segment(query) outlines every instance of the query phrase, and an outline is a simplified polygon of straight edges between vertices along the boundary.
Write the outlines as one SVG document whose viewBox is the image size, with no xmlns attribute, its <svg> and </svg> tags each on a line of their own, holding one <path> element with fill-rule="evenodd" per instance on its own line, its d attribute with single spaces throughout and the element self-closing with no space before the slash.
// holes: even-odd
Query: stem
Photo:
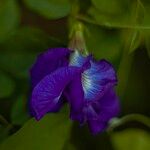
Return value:
<svg viewBox="0 0 150 150">
<path fill-rule="evenodd" d="M 119 66 L 118 73 L 118 77 L 119 83 L 117 88 L 117 92 L 121 98 L 122 97 L 123 97 L 125 93 L 127 87 L 129 76 L 131 70 L 131 66 L 133 61 L 133 58 L 134 54 L 129 54 L 129 52 L 125 49 L 123 53 L 121 61 Z"/>
<path fill-rule="evenodd" d="M 111 121 L 113 122 L 111 122 L 109 127 L 107 131 L 109 132 L 112 131 L 119 126 L 123 124 L 131 121 L 135 121 L 139 122 L 143 124 L 149 128 L 150 128 L 150 118 L 147 117 L 140 114 L 129 114 L 131 115 L 127 115 L 121 118 L 116 120 L 117 121 L 113 120 Z"/>
<path fill-rule="evenodd" d="M 76 50 L 80 51 L 83 55 L 88 55 L 88 53 L 85 40 L 84 35 L 84 24 L 79 21 L 76 16 L 79 14 L 80 8 L 79 2 L 78 0 L 74 0 L 73 2 L 72 0 L 72 9 L 70 15 L 68 19 L 69 31 L 69 41 L 70 39 L 68 46 L 71 50 Z"/>
<path fill-rule="evenodd" d="M 109 23 L 111 24 L 105 23 L 100 23 L 86 16 L 80 15 L 79 14 L 76 18 L 82 21 L 93 24 L 98 25 L 102 27 L 110 28 L 114 28 L 127 29 L 134 29 L 145 30 L 149 30 L 150 28 L 150 26 L 135 25 L 123 25 L 115 24 Z"/>
<path fill-rule="evenodd" d="M 0 116 L 0 124 L 4 125 L 8 131 L 13 128 L 13 125 L 8 122 L 1 114 Z"/>
<path fill-rule="evenodd" d="M 70 38 L 69 46 L 68 47 L 73 50 L 77 50 L 86 55 L 88 55 L 87 47 L 86 46 L 84 36 L 84 25 L 78 21 L 75 21 L 71 28 L 70 34 L 69 38 Z"/>
<path fill-rule="evenodd" d="M 5 125 L 9 125 L 8 121 L 1 115 L 0 116 L 0 123 L 4 124 Z"/>
</svg>

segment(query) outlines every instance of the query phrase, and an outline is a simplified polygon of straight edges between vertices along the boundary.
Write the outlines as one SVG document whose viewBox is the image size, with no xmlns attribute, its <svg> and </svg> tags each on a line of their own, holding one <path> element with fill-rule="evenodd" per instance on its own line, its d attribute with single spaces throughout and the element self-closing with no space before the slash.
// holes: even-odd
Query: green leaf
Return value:
<svg viewBox="0 0 150 150">
<path fill-rule="evenodd" d="M 24 26 L 24 27 L 19 28 L 6 42 L 1 45 L 1 49 L 5 50 L 3 51 L 16 52 L 21 52 L 19 51 L 25 52 L 38 51 L 44 50 L 50 47 L 54 47 L 64 44 L 59 41 L 59 40 L 54 38 L 50 36 L 40 29 L 38 28 L 28 26 Z"/>
<path fill-rule="evenodd" d="M 0 143 L 5 139 L 8 137 L 9 133 L 10 127 L 4 127 L 0 125 Z"/>
<path fill-rule="evenodd" d="M 150 30 L 144 32 L 145 40 L 145 44 L 149 58 L 150 58 Z"/>
<path fill-rule="evenodd" d="M 91 8 L 89 11 L 89 15 L 91 15 L 98 24 L 101 25 L 109 27 L 122 28 L 129 28 L 133 27 L 143 26 L 144 19 L 144 15 L 145 11 L 143 5 L 140 0 L 136 0 L 132 1 L 128 0 L 124 0 L 122 1 L 118 0 L 110 1 L 112 0 L 107 1 L 101 0 L 92 0 L 95 7 L 91 7 Z"/>
<path fill-rule="evenodd" d="M 0 71 L 0 98 L 8 97 L 9 96 L 13 93 L 15 86 L 15 84 L 13 80 L 7 75 Z"/>
<path fill-rule="evenodd" d="M 29 118 L 29 116 L 27 110 L 27 97 L 22 95 L 21 96 L 20 95 L 14 104 L 12 108 L 11 115 L 11 122 L 16 125 L 21 125 L 25 123 Z"/>
<path fill-rule="evenodd" d="M 92 0 L 92 2 L 97 9 L 98 9 L 103 13 L 113 14 L 117 14 L 122 12 L 122 7 L 124 10 L 123 6 L 123 2 L 119 0 L 112 0 L 114 1 L 109 0 L 105 1 L 106 0 Z"/>
<path fill-rule="evenodd" d="M 29 120 L 19 131 L 3 142 L 1 146 L 0 147 L 1 150 L 10 150 L 13 146 L 13 150 L 38 150 L 45 150 L 48 148 L 54 150 L 61 150 L 63 147 L 66 141 L 69 137 L 71 127 L 71 123 L 68 118 L 69 117 L 62 114 L 48 114 L 50 115 L 46 115 L 42 120 L 38 122 L 33 119 Z"/>
<path fill-rule="evenodd" d="M 124 116 L 120 118 L 114 118 L 110 120 L 109 124 L 108 131 L 111 131 L 118 127 L 122 125 L 124 125 L 130 122 L 136 122 L 142 124 L 147 127 L 150 128 L 150 118 L 141 114 L 137 114 L 133 113 L 135 114 L 129 114 Z"/>
<path fill-rule="evenodd" d="M 67 141 L 64 146 L 62 150 L 77 150 L 74 145 Z"/>
<path fill-rule="evenodd" d="M 141 36 L 140 31 L 136 30 L 133 30 L 132 35 L 130 40 L 131 40 L 129 47 L 129 52 L 131 53 L 135 51 L 137 49 L 141 43 Z"/>
<path fill-rule="evenodd" d="M 118 87 L 118 92 L 121 97 L 122 95 L 121 101 L 122 99 L 122 111 L 124 114 L 135 113 L 144 113 L 146 114 L 149 110 L 149 99 L 146 97 L 149 97 L 150 77 L 149 67 L 150 69 L 150 62 L 146 52 L 146 49 L 143 47 L 140 48 L 142 49 L 139 49 L 133 53 L 129 55 L 125 54 L 121 65 L 120 64 L 120 69 L 118 75 L 119 82 Z"/>
<path fill-rule="evenodd" d="M 31 9 L 43 16 L 49 19 L 57 19 L 67 16 L 69 14 L 71 7 L 69 1 L 70 0 L 24 0 L 25 4 Z"/>
<path fill-rule="evenodd" d="M 150 148 L 150 134 L 144 131 L 145 130 L 135 129 L 126 129 L 126 130 L 119 132 L 113 133 L 111 137 L 113 146 L 114 146 L 115 150 L 149 150 Z"/>
<path fill-rule="evenodd" d="M 118 92 L 119 96 L 124 96 L 124 94 L 128 92 L 125 91 L 128 89 L 126 89 L 128 85 L 127 85 L 129 77 L 131 71 L 132 63 L 134 59 L 134 53 L 131 52 L 133 52 L 138 49 L 138 48 L 141 43 L 142 35 L 141 36 L 141 31 L 140 31 L 136 29 L 126 29 L 122 30 L 122 40 L 124 43 L 122 50 L 122 54 L 120 64 L 118 68 L 118 75 L 119 83 L 117 87 Z"/>
<path fill-rule="evenodd" d="M 11 73 L 17 77 L 25 78 L 27 77 L 29 73 L 28 73 L 31 66 L 39 53 L 46 50 L 46 49 L 50 47 L 54 47 L 60 45 L 60 42 L 50 37 L 42 31 L 39 29 L 28 27 L 24 27 L 19 29 L 14 33 L 14 35 L 9 38 L 6 42 L 1 45 L 2 53 L 1 51 L 0 60 L 0 67 L 4 70 Z"/>
<path fill-rule="evenodd" d="M 6 71 L 11 73 L 17 77 L 26 78 L 28 76 L 30 67 L 36 57 L 36 54 L 34 53 L 30 53 L 30 54 L 23 52 L 25 53 L 21 52 L 23 53 L 17 52 L 19 53 L 2 53 L 0 56 L 0 67 Z M 10 85 L 11 84 L 7 85 L 9 87 Z M 3 87 L 2 87 L 3 89 L 5 88 Z"/>
<path fill-rule="evenodd" d="M 118 63 L 120 56 L 122 47 L 122 43 L 123 43 L 121 39 L 121 32 L 117 30 L 105 29 L 95 25 L 87 24 L 87 30 L 85 38 L 86 38 L 86 43 L 89 51 L 93 53 L 96 58 L 101 59 L 107 59 L 112 62 L 114 63 Z"/>
<path fill-rule="evenodd" d="M 141 0 L 142 5 L 143 5 L 145 13 L 144 11 L 144 20 L 143 25 L 148 26 L 150 26 L 150 5 L 149 0 Z"/>
<path fill-rule="evenodd" d="M 19 9 L 17 5 L 15 0 L 1 0 L 0 3 L 0 42 L 4 41 L 5 39 L 9 37 L 12 31 L 15 30 L 18 25 L 20 21 L 20 18 Z"/>
<path fill-rule="evenodd" d="M 10 129 L 12 128 L 11 124 L 7 123 L 9 122 L 4 118 L 5 117 L 0 114 L 0 143 L 5 139 L 8 137 Z"/>
</svg>

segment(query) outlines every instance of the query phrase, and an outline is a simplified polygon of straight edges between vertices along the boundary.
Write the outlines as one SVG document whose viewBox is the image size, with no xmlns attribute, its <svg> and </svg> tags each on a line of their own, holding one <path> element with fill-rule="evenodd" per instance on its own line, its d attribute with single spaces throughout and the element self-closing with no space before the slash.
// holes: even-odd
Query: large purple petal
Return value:
<svg viewBox="0 0 150 150">
<path fill-rule="evenodd" d="M 71 81 L 66 90 L 66 94 L 68 101 L 70 105 L 71 114 L 70 115 L 71 119 L 75 120 L 79 120 L 79 122 L 82 118 L 81 119 L 81 114 L 80 114 L 83 108 L 84 102 L 84 94 L 81 81 L 81 74 L 77 74 L 75 78 L 73 78 L 75 79 Z"/>
<path fill-rule="evenodd" d="M 39 55 L 35 63 L 32 67 L 30 71 L 30 74 L 32 83 L 32 87 L 35 87 L 38 82 L 47 75 L 56 70 L 57 68 L 62 67 L 68 65 L 68 59 L 70 52 L 71 51 L 66 48 L 52 48 L 54 49 L 49 49 L 49 50 Z"/>
<path fill-rule="evenodd" d="M 107 123 L 106 122 L 102 122 L 99 120 L 88 120 L 88 124 L 89 128 L 92 133 L 92 134 L 96 134 L 103 131 L 107 126 Z"/>
<path fill-rule="evenodd" d="M 82 70 L 80 68 L 76 67 L 62 67 L 51 74 L 44 77 L 37 85 L 33 90 L 32 95 L 31 103 L 31 107 L 37 120 L 38 120 L 46 113 L 50 111 L 53 111 L 59 102 L 63 91 L 68 84 L 79 74 L 80 74 Z"/>
<path fill-rule="evenodd" d="M 118 115 L 119 111 L 120 111 L 120 107 L 118 98 L 115 93 L 113 89 L 110 89 L 100 100 L 94 103 L 91 103 L 91 107 L 94 109 L 97 114 L 98 117 L 96 118 L 89 118 L 88 119 L 87 114 L 83 114 L 87 117 L 87 119 L 90 129 L 94 134 L 99 132 L 103 130 L 105 128 L 106 128 L 109 121 L 109 120 L 117 115 Z M 92 115 L 92 112 L 91 113 Z"/>
<path fill-rule="evenodd" d="M 112 89 L 110 89 L 99 101 L 99 105 L 100 109 L 99 118 L 100 120 L 105 122 L 106 121 L 110 120 L 113 117 L 117 116 L 120 111 L 120 106 L 119 99 L 114 90 Z"/>
<path fill-rule="evenodd" d="M 81 114 L 84 104 L 84 93 L 82 85 L 82 74 L 86 69 L 90 68 L 91 64 L 90 66 L 91 55 L 85 57 L 81 55 L 80 54 L 79 52 L 75 51 L 75 52 L 71 54 L 72 59 L 69 65 L 72 66 L 76 66 L 81 68 L 82 72 L 81 74 L 76 75 L 76 76 L 68 86 L 65 91 L 66 96 L 70 105 L 71 111 L 71 112 L 70 116 L 72 120 L 77 120 L 81 122 L 83 122 L 84 117 L 83 119 L 82 117 L 84 116 Z"/>
<path fill-rule="evenodd" d="M 112 87 L 117 83 L 117 79 L 115 71 L 110 63 L 109 64 L 106 60 L 102 60 L 98 62 L 91 60 L 91 65 L 90 69 L 85 70 L 82 77 L 82 83 L 84 91 L 85 97 L 86 100 L 89 101 L 93 100 L 92 101 L 100 99 L 110 87 Z"/>
</svg>

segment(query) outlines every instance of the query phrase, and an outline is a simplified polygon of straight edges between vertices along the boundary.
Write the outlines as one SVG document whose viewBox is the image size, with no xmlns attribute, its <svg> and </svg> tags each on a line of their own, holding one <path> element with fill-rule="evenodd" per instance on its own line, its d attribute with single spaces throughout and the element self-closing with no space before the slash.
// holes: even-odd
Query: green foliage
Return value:
<svg viewBox="0 0 150 150">
<path fill-rule="evenodd" d="M 69 134 L 71 126 L 71 122 L 69 121 L 68 116 L 61 114 L 52 114 L 45 116 L 42 120 L 38 122 L 33 119 L 29 120 L 23 127 L 22 129 L 2 143 L 2 144 L 0 147 L 1 150 L 10 150 L 13 146 L 13 150 L 27 150 L 25 149 L 31 150 L 35 150 L 33 149 L 40 150 L 45 150 L 48 148 L 54 150 L 61 150 L 63 147 L 67 139 L 69 138 Z"/>
<path fill-rule="evenodd" d="M 147 50 L 147 52 L 150 59 L 150 30 L 145 32 L 144 31 L 145 39 L 145 43 Z"/>
<path fill-rule="evenodd" d="M 10 124 L 6 121 L 8 120 L 4 120 L 6 119 L 0 114 L 0 143 L 8 137 L 10 129 L 11 129 L 11 125 L 8 125 Z"/>
<path fill-rule="evenodd" d="M 9 72 L 18 77 L 27 77 L 29 73 L 29 69 L 34 61 L 39 51 L 42 52 L 40 51 L 46 50 L 49 46 L 52 47 L 58 45 L 59 41 L 55 40 L 55 39 L 50 37 L 42 31 L 40 29 L 28 27 L 25 27 L 18 29 L 6 42 L 1 45 L 1 49 L 3 49 L 3 50 L 0 56 L 0 67 L 8 72 Z M 8 62 L 9 59 L 9 64 Z"/>
<path fill-rule="evenodd" d="M 132 38 L 130 39 L 131 43 L 129 47 L 128 46 L 129 52 L 132 52 L 137 49 L 140 44 L 141 44 L 142 36 L 141 32 L 143 32 L 142 30 L 144 29 L 145 31 L 150 29 L 150 25 L 148 22 L 149 11 L 150 5 L 149 3 L 145 1 L 135 0 L 131 2 L 130 0 L 125 0 L 121 1 L 117 0 L 111 1 L 96 0 L 92 0 L 93 4 L 89 10 L 88 11 L 89 16 L 93 19 L 85 18 L 83 16 L 83 20 L 87 20 L 89 22 L 99 25 L 103 27 L 119 29 L 130 29 L 131 35 L 132 33 Z"/>
<path fill-rule="evenodd" d="M 144 18 L 143 25 L 145 26 L 150 27 L 150 5 L 149 0 L 141 0 L 141 2 L 144 8 Z M 149 29 L 150 29 L 150 28 L 149 28 Z"/>
<path fill-rule="evenodd" d="M 115 150 L 149 150 L 150 148 L 150 134 L 144 131 L 145 130 L 135 129 L 126 129 L 126 130 L 112 134 L 112 140 Z"/>
<path fill-rule="evenodd" d="M 15 86 L 15 84 L 13 80 L 7 75 L 0 71 L 0 98 L 8 97 L 9 96 L 13 93 Z"/>
<path fill-rule="evenodd" d="M 42 52 L 40 51 L 49 47 L 54 47 L 59 44 L 61 43 L 56 39 L 50 36 L 42 30 L 38 28 L 29 26 L 23 26 L 16 30 L 10 38 L 2 44 L 1 49 L 5 50 L 3 51 L 7 51 L 11 52 L 12 50 L 16 52 Z"/>
<path fill-rule="evenodd" d="M 129 52 L 131 53 L 138 48 L 141 43 L 141 36 L 140 31 L 136 30 L 133 30 L 131 34 L 132 34 L 131 37 L 130 42 L 131 40 L 129 47 Z"/>
<path fill-rule="evenodd" d="M 9 133 L 9 128 L 8 127 L 4 127 L 0 125 L 0 145 L 2 141 L 7 138 L 7 137 Z"/>
<path fill-rule="evenodd" d="M 146 112 L 148 112 L 150 103 L 149 102 L 149 97 L 150 81 L 150 77 L 149 79 L 150 73 L 150 69 L 149 71 L 150 65 L 149 59 L 148 57 L 145 49 L 143 48 L 140 49 L 136 51 L 137 52 L 132 54 L 134 55 L 126 55 L 126 57 L 124 57 L 124 65 L 122 65 L 122 73 L 118 76 L 120 81 L 121 79 L 122 81 L 123 82 L 119 82 L 119 86 L 117 86 L 121 89 L 117 92 L 119 92 L 119 96 L 122 92 L 122 112 L 127 113 L 143 113 L 148 115 L 150 114 Z M 122 87 L 125 86 L 125 88 Z M 128 70 L 129 68 L 129 72 Z"/>
<path fill-rule="evenodd" d="M 112 0 L 107 1 L 101 0 L 92 0 L 95 7 L 91 7 L 90 11 L 89 9 L 89 14 L 93 16 L 98 23 L 104 25 L 111 27 L 117 27 L 121 28 L 124 27 L 128 27 L 132 26 L 132 27 L 140 25 L 143 21 L 144 11 L 143 4 L 139 1 L 141 0 L 133 0 L 132 2 L 129 0 L 124 0 L 122 1 L 118 0 L 110 1 Z"/>
<path fill-rule="evenodd" d="M 4 53 L 0 55 L 0 60 L 1 68 L 2 68 L 7 71 L 18 77 L 26 77 L 28 74 L 28 70 L 32 63 L 35 57 L 35 54 L 31 53 L 29 54 L 25 52 L 23 53 L 18 52 L 20 53 Z M 9 59 L 9 64 L 8 62 Z"/>
<path fill-rule="evenodd" d="M 14 104 L 12 108 L 11 116 L 12 124 L 17 125 L 23 125 L 29 118 L 29 116 L 28 111 L 26 106 L 27 100 L 28 98 L 25 96 L 21 95 L 21 97 L 20 95 Z"/>
<path fill-rule="evenodd" d="M 122 12 L 123 11 L 122 8 L 124 9 L 123 6 L 123 1 L 115 0 L 111 1 L 111 0 L 106 1 L 102 0 L 92 0 L 93 3 L 95 7 L 101 11 L 102 13 L 111 14 L 117 14 Z"/>
<path fill-rule="evenodd" d="M 41 15 L 49 19 L 56 19 L 64 17 L 68 15 L 70 11 L 71 7 L 69 1 L 70 0 L 24 0 L 24 1 L 27 6 Z"/>
<path fill-rule="evenodd" d="M 15 30 L 19 23 L 20 19 L 20 17 L 18 5 L 17 5 L 15 0 L 1 0 L 0 3 L 0 43 L 10 36 L 11 33 Z"/>
<path fill-rule="evenodd" d="M 150 56 L 150 0 L 82 0 L 84 1 L 76 0 L 72 1 L 68 0 L 0 0 L 0 113 L 4 116 L 0 118 L 0 144 L 1 142 L 0 150 L 27 150 L 43 150 L 47 149 L 58 150 L 73 150 L 77 149 L 88 150 L 92 149 L 97 150 L 101 149 L 108 150 L 113 149 L 109 138 L 111 137 L 114 150 L 150 150 L 150 136 L 148 132 L 139 129 L 130 129 L 115 131 L 109 137 L 106 133 L 96 136 L 92 136 L 86 128 L 79 129 L 79 126 L 73 127 L 71 133 L 71 124 L 65 111 L 60 114 L 50 114 L 46 116 L 38 122 L 33 119 L 29 120 L 28 103 L 30 93 L 28 93 L 29 89 L 29 71 L 37 56 L 39 54 L 50 47 L 65 47 L 69 41 L 67 38 L 69 34 L 71 23 L 73 26 L 75 22 L 81 22 L 83 25 L 86 44 L 88 51 L 94 55 L 97 59 L 106 59 L 112 62 L 118 73 L 118 94 L 121 100 L 121 106 L 122 110 L 120 116 L 124 118 L 123 116 L 130 113 L 140 113 L 149 116 L 149 108 L 150 70 L 149 72 L 150 64 L 149 60 Z M 57 35 L 61 40 L 53 37 L 52 35 Z M 70 26 L 67 26 L 68 20 L 71 21 Z M 136 120 L 136 116 L 130 120 Z M 136 128 L 139 124 L 134 123 Z M 117 127 L 120 125 L 117 121 Z M 71 136 L 71 139 L 67 139 Z M 66 44 L 66 39 L 68 40 Z"/>
<path fill-rule="evenodd" d="M 98 59 L 102 59 L 103 58 L 107 59 L 112 62 L 116 63 L 117 62 L 118 64 L 120 54 L 122 49 L 123 43 L 121 39 L 121 32 L 117 30 L 110 29 L 106 30 L 105 29 L 100 27 L 96 25 L 87 24 L 86 27 L 86 36 L 85 34 L 86 41 L 88 48 L 88 50 L 94 54 L 94 56 L 98 58 Z"/>
</svg>

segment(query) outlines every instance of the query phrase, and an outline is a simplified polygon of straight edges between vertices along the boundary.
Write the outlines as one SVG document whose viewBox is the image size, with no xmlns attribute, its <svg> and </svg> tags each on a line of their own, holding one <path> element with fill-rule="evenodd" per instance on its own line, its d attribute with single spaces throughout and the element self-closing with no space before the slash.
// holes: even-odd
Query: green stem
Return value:
<svg viewBox="0 0 150 150">
<path fill-rule="evenodd" d="M 133 61 L 133 56 L 134 56 L 133 52 L 132 54 L 128 54 L 130 53 L 125 49 L 123 53 L 121 61 L 119 66 L 118 73 L 118 78 L 119 82 L 117 83 L 119 83 L 117 88 L 117 92 L 120 97 L 123 97 L 125 93 L 127 87 L 129 76 L 131 70 L 131 66 Z"/>
<path fill-rule="evenodd" d="M 82 54 L 87 55 L 88 55 L 88 53 L 85 40 L 84 35 L 84 28 L 85 28 L 83 23 L 82 23 L 75 17 L 79 14 L 80 8 L 79 2 L 80 1 L 76 0 L 72 2 L 72 7 L 73 5 L 71 12 L 71 13 L 68 19 L 69 29 L 70 29 L 69 32 L 69 41 L 70 39 L 68 47 L 73 50 L 77 50 L 81 52 Z"/>
<path fill-rule="evenodd" d="M 131 114 L 127 115 L 121 118 L 116 120 L 112 120 L 112 122 L 111 122 L 109 127 L 107 131 L 109 132 L 112 131 L 119 126 L 126 123 L 131 121 L 135 121 L 139 122 L 143 124 L 149 128 L 150 128 L 150 118 L 147 117 L 140 114 Z"/>
<path fill-rule="evenodd" d="M 73 25 L 70 32 L 70 37 L 69 35 L 70 39 L 70 42 L 68 47 L 71 49 L 80 51 L 82 53 L 86 55 L 88 55 L 88 53 L 84 37 L 84 25 L 81 23 L 77 21 L 73 23 Z"/>
<path fill-rule="evenodd" d="M 0 124 L 1 124 L 6 127 L 6 128 L 8 131 L 13 128 L 13 125 L 8 122 L 1 114 L 0 116 Z"/>
<path fill-rule="evenodd" d="M 103 23 L 100 23 L 86 16 L 85 16 L 80 15 L 76 16 L 76 18 L 82 21 L 93 24 L 101 26 L 101 27 L 112 28 L 127 29 L 134 29 L 145 30 L 149 30 L 150 28 L 150 26 L 135 25 L 123 25 L 115 24 L 109 23 L 111 24 L 105 23 L 107 24 Z"/>
<path fill-rule="evenodd" d="M 8 121 L 1 115 L 0 116 L 0 123 L 4 125 L 9 125 Z"/>
</svg>

